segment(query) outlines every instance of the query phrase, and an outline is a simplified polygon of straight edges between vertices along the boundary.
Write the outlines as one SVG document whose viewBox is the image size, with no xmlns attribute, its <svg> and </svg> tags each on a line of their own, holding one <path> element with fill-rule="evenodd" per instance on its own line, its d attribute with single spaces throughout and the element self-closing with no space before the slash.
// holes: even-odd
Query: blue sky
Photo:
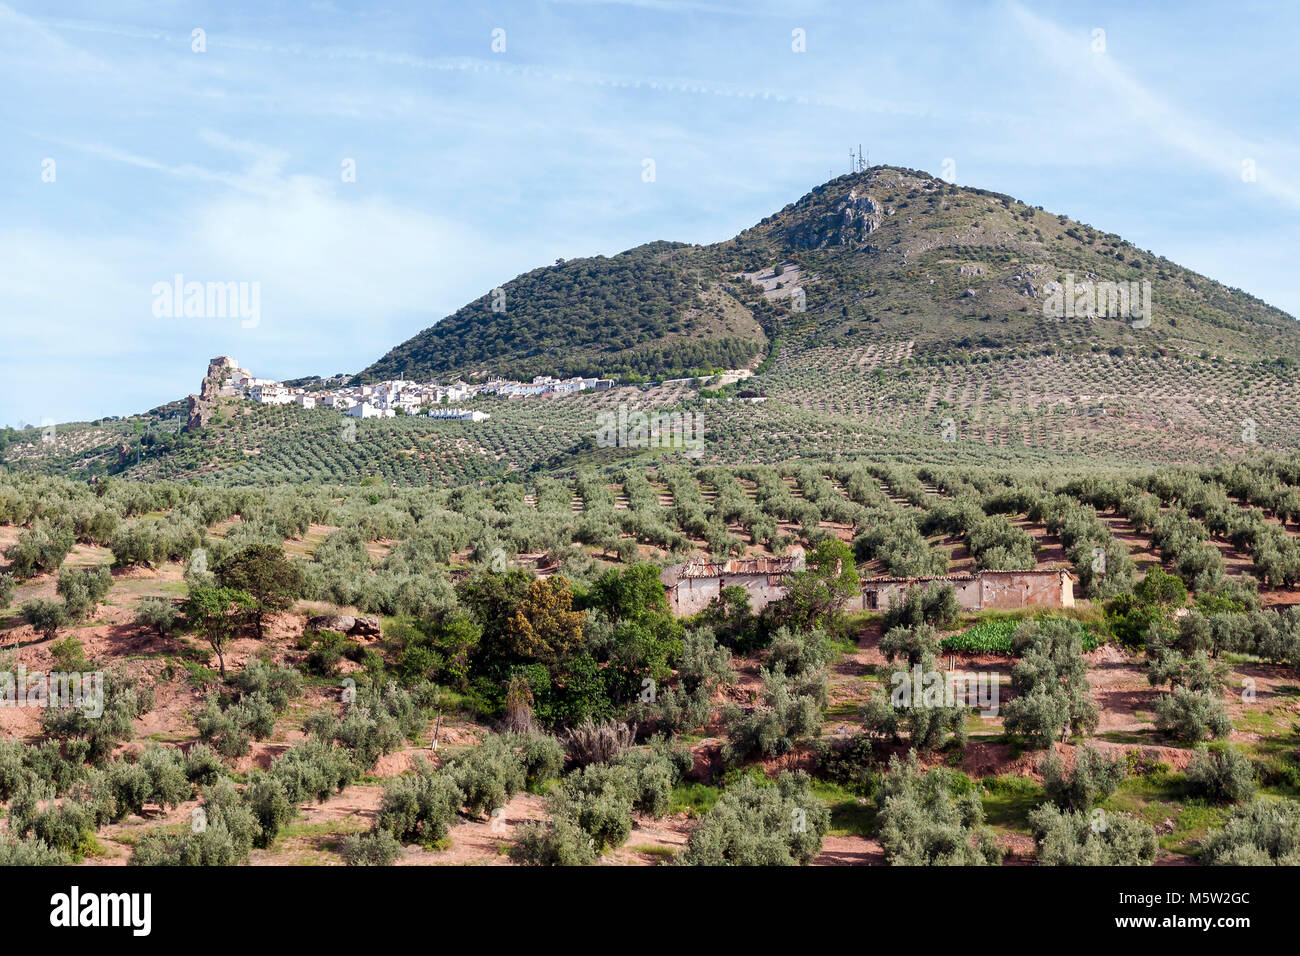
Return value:
<svg viewBox="0 0 1300 956">
<path fill-rule="evenodd" d="M 578 0 L 508 3 L 172 2 L 0 0 L 0 424 L 77 420 L 143 410 L 196 390 L 208 357 L 230 353 L 258 374 L 279 378 L 359 370 L 400 341 L 512 276 L 558 258 L 613 253 L 656 238 L 705 243 L 727 238 L 848 168 L 847 148 L 862 142 L 871 160 L 939 172 L 950 158 L 957 183 L 994 189 L 1105 229 L 1300 316 L 1295 258 L 1300 212 L 1297 35 L 1300 9 L 1260 3 L 742 3 L 737 0 Z M 157 318 L 152 288 L 179 273 L 189 281 L 259 283 L 261 321 L 247 329 L 235 318 Z M 643 160 L 654 159 L 655 181 L 642 181 Z M 356 182 L 342 181 L 346 160 L 355 161 Z M 207 50 L 195 53 L 194 30 L 203 29 Z M 496 30 L 504 30 L 505 51 L 492 50 Z"/>
</svg>

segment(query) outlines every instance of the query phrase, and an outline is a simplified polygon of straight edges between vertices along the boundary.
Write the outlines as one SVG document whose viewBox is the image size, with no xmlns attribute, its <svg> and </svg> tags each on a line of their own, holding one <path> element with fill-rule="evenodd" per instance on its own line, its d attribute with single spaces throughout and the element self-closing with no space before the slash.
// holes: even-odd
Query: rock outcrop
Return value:
<svg viewBox="0 0 1300 956">
<path fill-rule="evenodd" d="M 199 394 L 188 396 L 188 413 L 187 430 L 195 431 L 206 427 L 215 413 L 217 400 L 228 370 L 236 368 L 237 364 L 234 359 L 226 356 L 220 356 L 210 360 L 206 375 L 202 381 Z"/>
<path fill-rule="evenodd" d="M 832 211 L 811 222 L 798 226 L 790 232 L 789 239 L 794 246 L 801 249 L 819 249 L 835 246 L 856 246 L 879 227 L 884 215 L 880 205 L 869 195 L 858 195 L 854 188 Z"/>
<path fill-rule="evenodd" d="M 357 617 L 341 614 L 327 614 L 310 617 L 307 623 L 309 630 L 330 632 L 364 640 L 375 640 L 382 636 L 382 621 L 376 616 Z"/>
</svg>

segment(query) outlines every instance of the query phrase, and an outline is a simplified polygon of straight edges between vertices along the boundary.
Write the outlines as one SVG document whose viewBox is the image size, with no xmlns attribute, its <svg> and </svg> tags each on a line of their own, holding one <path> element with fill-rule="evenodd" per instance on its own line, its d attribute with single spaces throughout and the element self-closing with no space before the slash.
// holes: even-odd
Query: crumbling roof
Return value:
<svg viewBox="0 0 1300 956">
<path fill-rule="evenodd" d="M 744 559 L 733 559 L 725 562 L 691 561 L 676 568 L 677 578 L 703 578 L 720 577 L 726 575 L 763 575 L 784 574 L 798 569 L 796 557 L 775 559 L 764 558 Z"/>
</svg>

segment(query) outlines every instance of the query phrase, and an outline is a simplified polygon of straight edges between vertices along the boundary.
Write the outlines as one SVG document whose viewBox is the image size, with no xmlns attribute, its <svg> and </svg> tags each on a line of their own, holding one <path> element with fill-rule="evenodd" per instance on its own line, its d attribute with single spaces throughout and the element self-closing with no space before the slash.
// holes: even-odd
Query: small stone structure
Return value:
<svg viewBox="0 0 1300 956">
<path fill-rule="evenodd" d="M 845 610 L 886 610 L 892 602 L 901 601 L 908 589 L 936 582 L 952 584 L 958 602 L 965 610 L 1012 609 L 1034 606 L 1061 608 L 1074 606 L 1073 576 L 1066 568 L 1054 568 L 1006 571 L 987 570 L 911 578 L 881 577 L 862 581 L 861 592 L 844 603 Z M 690 616 L 702 610 L 728 586 L 742 586 L 748 594 L 751 608 L 755 613 L 786 594 L 784 575 L 805 569 L 802 551 L 784 559 L 743 559 L 715 562 L 698 559 L 665 569 L 661 575 L 671 609 L 676 616 Z"/>
<path fill-rule="evenodd" d="M 1056 607 L 1074 607 L 1073 577 L 1065 567 L 1043 569 L 1002 571 L 990 570 L 911 578 L 880 577 L 863 581 L 860 601 L 854 598 L 845 607 L 851 610 L 885 610 L 893 602 L 902 600 L 906 591 L 915 586 L 925 587 L 932 582 L 952 583 L 958 603 L 966 610 L 997 609 L 1013 609 L 1031 606 Z"/>
<path fill-rule="evenodd" d="M 757 612 L 785 594 L 783 579 L 786 574 L 804 569 L 804 554 L 800 551 L 787 558 L 772 558 L 738 559 L 719 562 L 696 560 L 665 569 L 661 575 L 671 609 L 676 616 L 689 616 L 702 610 L 728 586 L 741 586 L 748 592 L 751 609 Z"/>
</svg>

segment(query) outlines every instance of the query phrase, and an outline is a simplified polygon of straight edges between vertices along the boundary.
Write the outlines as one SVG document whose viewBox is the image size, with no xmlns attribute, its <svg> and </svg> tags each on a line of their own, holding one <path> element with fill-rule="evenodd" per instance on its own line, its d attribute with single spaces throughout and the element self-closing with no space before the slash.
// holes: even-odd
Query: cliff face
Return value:
<svg viewBox="0 0 1300 956">
<path fill-rule="evenodd" d="M 201 383 L 199 395 L 191 394 L 188 398 L 188 415 L 187 430 L 196 431 L 206 427 L 215 413 L 218 394 L 228 370 L 236 367 L 235 359 L 223 356 L 219 356 L 210 360 L 206 374 Z"/>
</svg>

